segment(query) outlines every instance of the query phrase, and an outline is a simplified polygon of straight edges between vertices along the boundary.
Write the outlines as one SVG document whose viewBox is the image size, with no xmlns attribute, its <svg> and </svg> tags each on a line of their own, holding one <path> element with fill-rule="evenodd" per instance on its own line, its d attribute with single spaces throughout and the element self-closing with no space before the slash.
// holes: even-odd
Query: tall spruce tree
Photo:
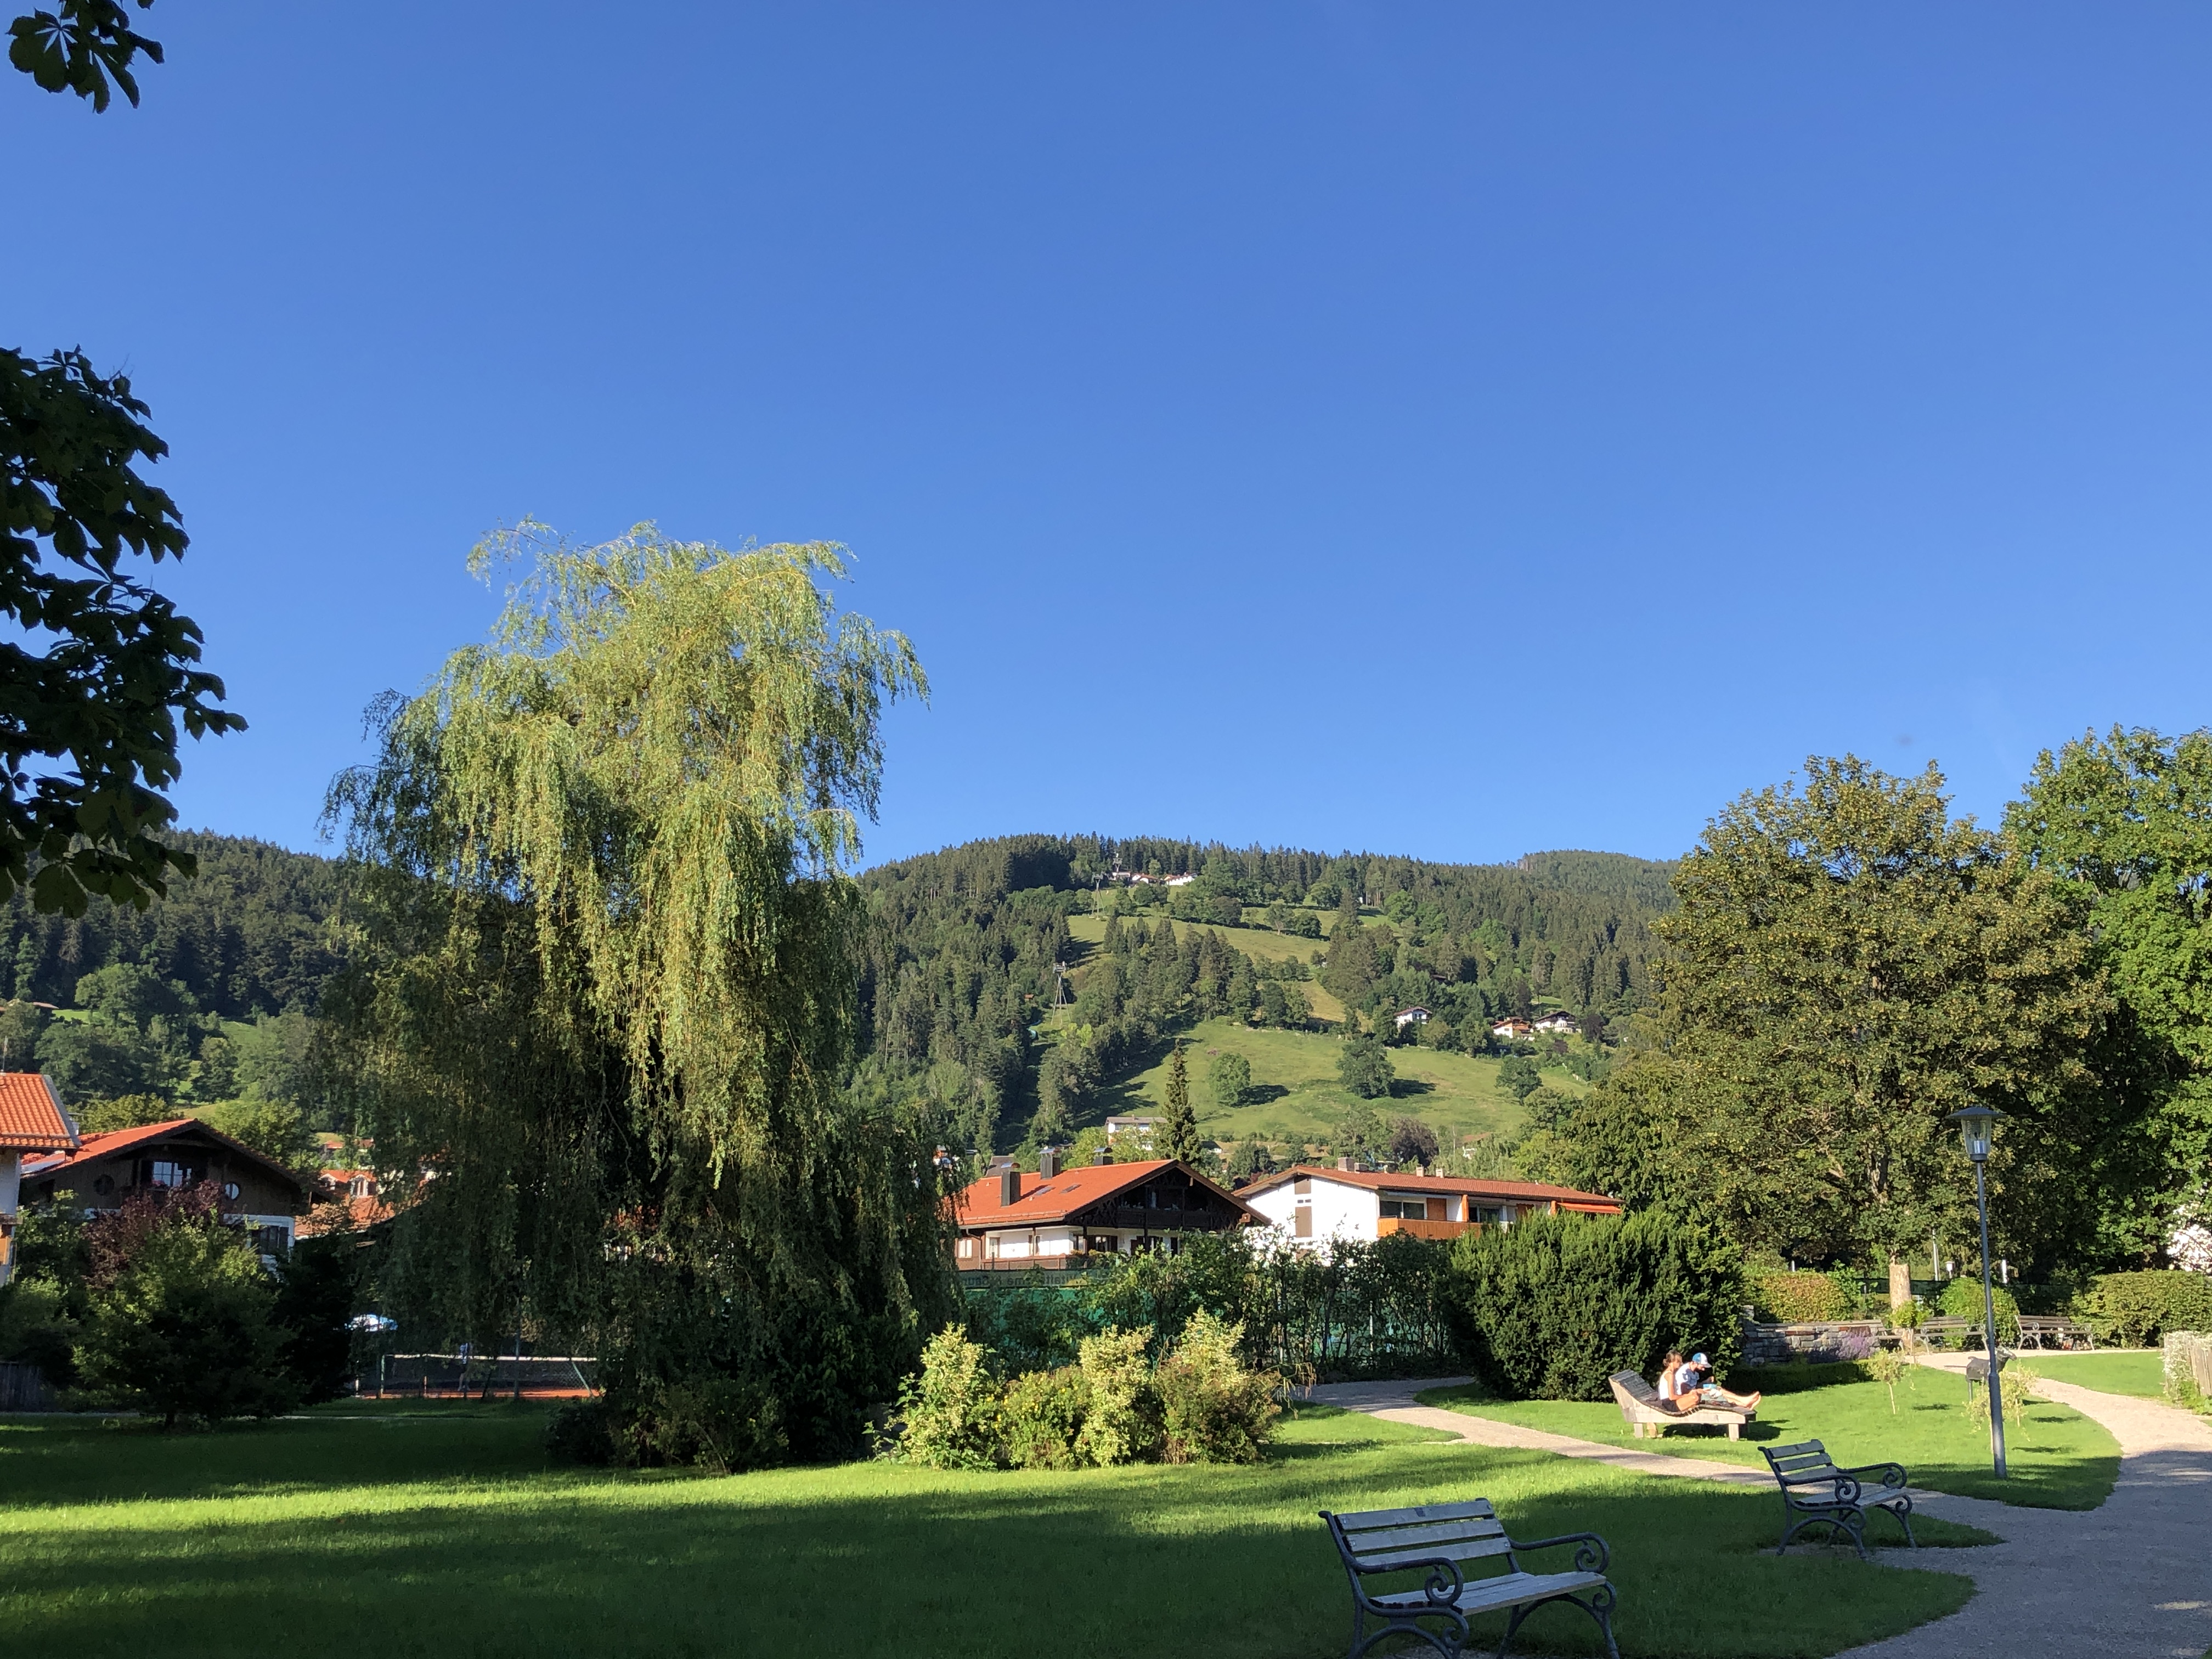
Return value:
<svg viewBox="0 0 2212 1659">
<path fill-rule="evenodd" d="M 1165 1090 L 1165 1115 L 1158 1145 L 1164 1156 L 1196 1165 L 1202 1154 L 1202 1146 L 1191 1101 L 1184 1046 L 1179 1039 L 1173 1045 Z"/>
<path fill-rule="evenodd" d="M 604 546 L 578 549 L 528 525 L 478 548 L 474 568 L 526 560 L 490 646 L 459 651 L 422 694 L 381 705 L 377 763 L 339 779 L 330 804 L 364 871 L 362 951 L 327 998 L 361 1082 L 360 1120 L 402 1193 L 398 1279 L 453 1331 L 490 1343 L 524 1316 L 601 1343 L 609 1402 L 662 1455 L 739 1464 L 845 1452 L 947 1305 L 939 1178 L 913 1125 L 842 1091 L 854 1021 L 857 822 L 877 801 L 883 703 L 924 687 L 908 642 L 835 609 L 817 580 L 842 572 L 835 548 L 785 544 L 735 554 L 638 530 Z"/>
</svg>

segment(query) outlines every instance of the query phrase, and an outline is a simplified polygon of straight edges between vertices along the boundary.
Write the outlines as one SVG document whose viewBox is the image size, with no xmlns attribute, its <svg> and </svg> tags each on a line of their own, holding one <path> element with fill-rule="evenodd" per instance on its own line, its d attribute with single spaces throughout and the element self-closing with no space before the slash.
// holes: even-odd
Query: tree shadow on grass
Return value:
<svg viewBox="0 0 2212 1659">
<path fill-rule="evenodd" d="M 874 1465 L 652 1484 L 618 1477 L 243 1502 L 217 1526 L 131 1508 L 76 1517 L 9 1540 L 12 1583 L 38 1591 L 0 1590 L 0 1613 L 27 1651 L 65 1644 L 73 1656 L 225 1655 L 265 1611 L 274 1584 L 331 1618 L 374 1620 L 381 1648 L 398 1653 L 723 1656 L 738 1628 L 749 1651 L 1018 1659 L 1043 1650 L 1079 1659 L 1199 1647 L 1224 1659 L 1329 1653 L 1350 1628 L 1349 1591 L 1316 1513 L 1489 1497 L 1516 1536 L 1596 1531 L 1611 1544 L 1621 1645 L 1630 1652 L 1740 1656 L 1832 1652 L 1955 1610 L 1972 1592 L 1962 1577 L 1869 1565 L 1850 1556 L 1774 1558 L 1769 1495 L 1644 1478 L 1532 1452 L 1455 1446 L 1389 1446 L 1279 1457 L 1261 1467 L 955 1475 Z M 1577 1655 L 1597 1650 L 1595 1628 L 1572 1608 L 1550 1608 L 1530 1623 L 1530 1646 Z M 1494 1648 L 1503 1620 L 1488 1620 L 1477 1632 Z M 1530 1563 L 1567 1565 L 1569 1552 L 1550 1552 Z"/>
</svg>

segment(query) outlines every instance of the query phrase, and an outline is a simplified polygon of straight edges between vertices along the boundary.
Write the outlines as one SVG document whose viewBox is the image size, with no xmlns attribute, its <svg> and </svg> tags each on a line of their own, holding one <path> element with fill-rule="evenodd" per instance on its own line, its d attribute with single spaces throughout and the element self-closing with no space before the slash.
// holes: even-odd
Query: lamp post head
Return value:
<svg viewBox="0 0 2212 1659">
<path fill-rule="evenodd" d="M 1989 1156 L 1996 1124 L 2008 1115 L 1978 1103 L 1948 1115 L 1948 1120 L 1959 1124 L 1966 1155 L 1976 1164 L 1985 1162 Z"/>
</svg>

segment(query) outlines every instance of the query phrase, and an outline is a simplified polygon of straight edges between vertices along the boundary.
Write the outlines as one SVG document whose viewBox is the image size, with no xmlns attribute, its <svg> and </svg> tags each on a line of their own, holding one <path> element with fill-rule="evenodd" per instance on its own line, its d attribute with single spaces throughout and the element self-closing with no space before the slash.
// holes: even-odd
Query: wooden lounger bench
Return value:
<svg viewBox="0 0 2212 1659">
<path fill-rule="evenodd" d="M 1636 1437 L 1644 1437 L 1648 1429 L 1655 1437 L 1668 1426 L 1701 1424 L 1725 1426 L 1730 1440 L 1740 1439 L 1742 1424 L 1757 1419 L 1755 1408 L 1701 1404 L 1690 1412 L 1678 1412 L 1638 1373 L 1624 1370 L 1608 1378 L 1613 1393 Z"/>
<path fill-rule="evenodd" d="M 1610 1553 L 1602 1538 L 1587 1532 L 1524 1543 L 1510 1539 L 1487 1499 L 1350 1514 L 1322 1513 L 1346 1568 L 1356 1602 L 1351 1659 L 1393 1634 L 1409 1635 L 1425 1643 L 1444 1659 L 1456 1659 L 1468 1639 L 1468 1615 L 1507 1611 L 1510 1614 L 1499 1657 L 1528 1614 L 1540 1606 L 1563 1601 L 1580 1607 L 1597 1622 L 1610 1659 L 1620 1659 L 1609 1620 L 1616 1594 L 1607 1576 Z M 1572 1571 L 1533 1574 L 1522 1567 L 1518 1553 L 1576 1545 Z M 1421 1588 L 1376 1594 L 1364 1582 L 1377 1575 L 1425 1574 Z M 1466 1564 L 1501 1561 L 1505 1571 L 1479 1577 L 1462 1571 Z M 1423 1628 L 1422 1619 L 1441 1624 L 1439 1631 Z"/>
</svg>

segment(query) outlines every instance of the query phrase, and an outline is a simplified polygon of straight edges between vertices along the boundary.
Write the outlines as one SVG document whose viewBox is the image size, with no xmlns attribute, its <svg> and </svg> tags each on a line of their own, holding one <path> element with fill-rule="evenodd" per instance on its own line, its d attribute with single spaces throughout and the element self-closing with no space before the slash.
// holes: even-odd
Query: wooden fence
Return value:
<svg viewBox="0 0 2212 1659">
<path fill-rule="evenodd" d="M 18 1363 L 0 1363 L 0 1413 L 23 1413 L 58 1409 L 55 1395 L 35 1365 Z"/>
<path fill-rule="evenodd" d="M 2165 1387 L 2167 1395 L 2179 1402 L 2185 1400 L 2188 1390 L 2182 1386 L 2186 1382 L 2201 1398 L 2212 1399 L 2212 1333 L 2167 1332 L 2163 1338 Z"/>
</svg>

